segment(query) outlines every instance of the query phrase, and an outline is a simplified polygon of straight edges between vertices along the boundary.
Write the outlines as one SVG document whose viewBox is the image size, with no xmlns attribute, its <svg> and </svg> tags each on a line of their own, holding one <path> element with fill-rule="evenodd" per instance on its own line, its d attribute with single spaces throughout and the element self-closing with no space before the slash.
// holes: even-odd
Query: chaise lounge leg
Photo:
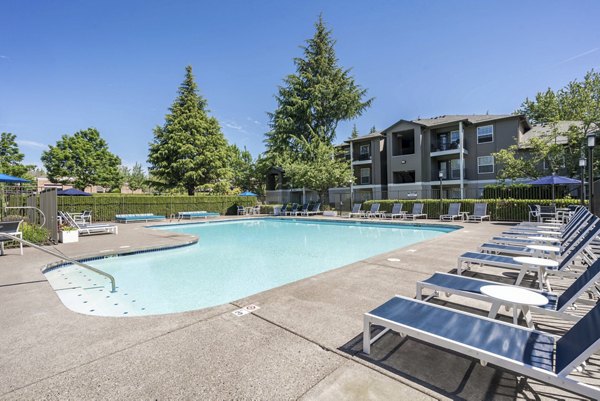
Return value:
<svg viewBox="0 0 600 401">
<path fill-rule="evenodd" d="M 371 324 L 367 317 L 364 317 L 363 338 L 363 353 L 368 354 L 370 354 L 371 336 Z"/>
</svg>

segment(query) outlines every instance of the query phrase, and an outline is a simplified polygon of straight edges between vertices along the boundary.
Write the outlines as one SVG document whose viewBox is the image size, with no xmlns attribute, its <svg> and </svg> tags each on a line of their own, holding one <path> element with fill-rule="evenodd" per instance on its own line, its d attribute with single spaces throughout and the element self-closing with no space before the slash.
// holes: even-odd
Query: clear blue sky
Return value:
<svg viewBox="0 0 600 401">
<path fill-rule="evenodd" d="M 0 130 L 15 133 L 27 162 L 41 165 L 40 152 L 63 136 L 90 127 L 97 128 L 124 164 L 145 163 L 153 127 L 162 123 L 184 75 L 184 67 L 191 63 L 202 95 L 207 99 L 212 115 L 218 119 L 228 140 L 257 154 L 264 150 L 263 135 L 268 129 L 267 112 L 275 110 L 274 94 L 286 75 L 294 72 L 293 58 L 301 55 L 300 46 L 313 35 L 315 22 L 320 12 L 334 36 L 340 65 L 351 69 L 354 78 L 376 101 L 362 117 L 338 127 L 338 142 L 348 136 L 354 122 L 363 134 L 372 126 L 382 129 L 402 118 L 410 119 L 444 114 L 509 113 L 519 107 L 524 98 L 548 87 L 559 88 L 593 68 L 600 69 L 600 1 L 296 1 L 134 1 L 55 1 L 1 0 L 0 5 Z"/>
</svg>

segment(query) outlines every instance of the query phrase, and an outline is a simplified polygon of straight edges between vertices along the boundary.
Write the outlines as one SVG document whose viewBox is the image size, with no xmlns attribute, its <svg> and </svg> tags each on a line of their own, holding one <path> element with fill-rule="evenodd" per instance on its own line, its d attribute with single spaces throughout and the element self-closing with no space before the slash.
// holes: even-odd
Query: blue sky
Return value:
<svg viewBox="0 0 600 401">
<path fill-rule="evenodd" d="M 517 109 L 523 100 L 548 87 L 559 88 L 593 68 L 600 69 L 600 2 L 596 1 L 278 1 L 106 1 L 97 2 L 5 0 L 0 2 L 0 131 L 15 133 L 28 163 L 38 164 L 41 151 L 64 135 L 95 126 L 124 164 L 145 163 L 153 128 L 162 123 L 184 75 L 185 65 L 192 64 L 200 90 L 229 141 L 248 148 L 254 156 L 264 150 L 263 139 L 268 127 L 267 112 L 275 110 L 275 92 L 285 76 L 294 72 L 293 58 L 301 55 L 300 46 L 313 35 L 316 18 L 321 12 L 328 27 L 333 30 L 339 61 L 375 99 L 371 108 L 356 120 L 338 126 L 338 142 L 348 137 L 354 122 L 363 134 L 372 126 L 382 129 L 402 118 L 429 117 L 444 114 L 509 113 Z"/>
</svg>

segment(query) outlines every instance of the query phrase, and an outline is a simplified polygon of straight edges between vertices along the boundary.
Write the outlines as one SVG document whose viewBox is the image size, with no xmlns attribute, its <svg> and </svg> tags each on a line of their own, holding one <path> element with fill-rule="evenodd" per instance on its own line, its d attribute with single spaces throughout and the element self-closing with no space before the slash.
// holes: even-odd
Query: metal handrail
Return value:
<svg viewBox="0 0 600 401">
<path fill-rule="evenodd" d="M 67 257 L 56 252 L 51 251 L 25 240 L 7 233 L 0 233 L 0 237 L 4 236 L 21 243 L 29 246 L 46 253 L 56 257 L 62 260 L 79 266 L 92 271 L 106 277 L 110 280 L 111 284 L 111 291 L 112 293 L 116 292 L 116 282 L 114 277 L 110 274 L 86 264 L 77 261 L 73 259 Z"/>
<path fill-rule="evenodd" d="M 42 210 L 39 209 L 39 208 L 32 206 L 5 206 L 4 209 L 33 209 L 37 211 L 41 214 L 42 218 L 42 223 L 39 225 L 44 226 L 46 221 L 46 217 Z"/>
</svg>

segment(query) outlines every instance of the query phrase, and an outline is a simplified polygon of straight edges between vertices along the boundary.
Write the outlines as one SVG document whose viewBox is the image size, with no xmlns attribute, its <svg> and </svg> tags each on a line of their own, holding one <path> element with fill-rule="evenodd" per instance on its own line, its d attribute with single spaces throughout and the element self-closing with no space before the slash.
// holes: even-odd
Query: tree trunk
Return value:
<svg viewBox="0 0 600 401">
<path fill-rule="evenodd" d="M 187 187 L 187 191 L 189 196 L 194 196 L 195 192 L 195 187 L 191 186 L 192 187 Z"/>
</svg>

